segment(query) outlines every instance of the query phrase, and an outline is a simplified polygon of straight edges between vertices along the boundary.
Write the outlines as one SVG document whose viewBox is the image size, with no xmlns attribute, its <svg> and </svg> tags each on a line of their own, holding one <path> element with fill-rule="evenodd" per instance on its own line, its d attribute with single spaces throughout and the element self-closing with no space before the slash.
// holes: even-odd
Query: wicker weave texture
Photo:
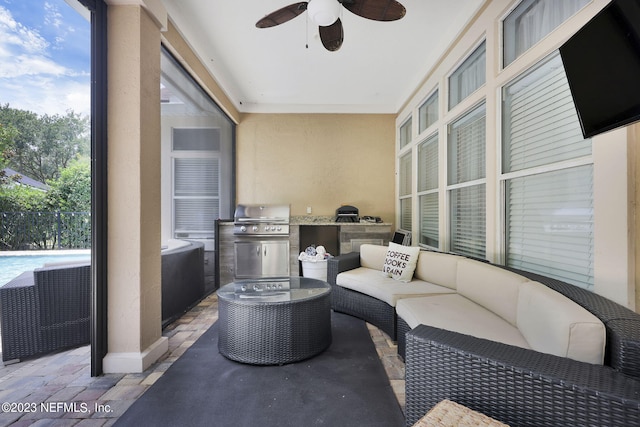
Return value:
<svg viewBox="0 0 640 427">
<path fill-rule="evenodd" d="M 510 427 L 505 424 L 491 418 L 450 400 L 443 400 L 435 406 L 422 418 L 413 427 Z"/>
<path fill-rule="evenodd" d="M 314 298 L 288 302 L 246 302 L 235 300 L 219 299 L 219 326 L 220 330 L 218 347 L 221 354 L 230 359 L 244 363 L 260 365 L 273 365 L 289 363 L 309 358 L 325 350 L 331 343 L 331 321 L 330 292 Z"/>
<path fill-rule="evenodd" d="M 376 326 L 389 335 L 392 340 L 396 340 L 396 315 L 394 307 L 376 298 L 336 285 L 332 285 L 333 289 L 332 294 L 332 307 L 335 311 L 345 313 L 362 319 Z"/>
<path fill-rule="evenodd" d="M 25 358 L 48 352 L 80 345 L 84 345 L 90 343 L 90 315 L 91 269 L 90 265 L 74 265 L 45 268 L 25 273 L 0 288 L 1 331 L 3 348 L 2 355 L 3 361 Z"/>
<path fill-rule="evenodd" d="M 442 399 L 449 399 L 515 427 L 520 426 L 640 426 L 640 382 L 604 366 L 588 364 L 426 326 L 420 325 L 407 334 L 406 361 L 406 425 L 411 426 Z"/>
<path fill-rule="evenodd" d="M 396 339 L 396 318 L 395 308 L 384 302 L 368 295 L 336 285 L 337 274 L 356 268 L 360 266 L 359 252 L 352 252 L 328 259 L 328 275 L 327 279 L 332 288 L 332 307 L 335 311 L 345 313 L 362 319 L 380 328 L 394 340 Z"/>
</svg>

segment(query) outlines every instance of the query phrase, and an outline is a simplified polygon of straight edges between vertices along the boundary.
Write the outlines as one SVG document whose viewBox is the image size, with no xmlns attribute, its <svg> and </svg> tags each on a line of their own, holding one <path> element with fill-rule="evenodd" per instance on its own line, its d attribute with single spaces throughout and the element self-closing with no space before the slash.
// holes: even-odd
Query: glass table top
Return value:
<svg viewBox="0 0 640 427">
<path fill-rule="evenodd" d="M 217 292 L 219 298 L 227 300 L 231 300 L 251 302 L 285 302 L 298 301 L 311 298 L 325 294 L 330 292 L 330 285 L 323 281 L 317 279 L 301 277 L 284 277 L 282 278 L 254 279 L 241 280 L 230 283 L 220 288 Z"/>
</svg>

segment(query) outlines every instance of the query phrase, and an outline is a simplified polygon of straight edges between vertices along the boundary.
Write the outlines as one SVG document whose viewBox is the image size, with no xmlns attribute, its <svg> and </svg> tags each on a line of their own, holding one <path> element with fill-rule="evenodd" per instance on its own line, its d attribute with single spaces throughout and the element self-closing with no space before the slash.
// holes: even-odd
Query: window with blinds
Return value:
<svg viewBox="0 0 640 427">
<path fill-rule="evenodd" d="M 436 122 L 438 119 L 438 91 L 436 90 L 419 108 L 418 113 L 418 117 L 419 133 L 421 133 Z"/>
<path fill-rule="evenodd" d="M 485 160 L 486 154 L 486 112 L 484 103 L 450 125 L 448 132 L 449 136 L 447 153 L 450 233 L 450 251 L 478 258 L 486 258 L 486 210 L 485 206 L 486 190 L 485 186 L 486 170 Z"/>
<path fill-rule="evenodd" d="M 503 20 L 503 28 L 504 46 L 503 60 L 505 68 L 523 53 L 551 32 L 588 3 L 590 0 L 524 0 Z"/>
<path fill-rule="evenodd" d="M 591 158 L 591 141 L 583 139 L 578 120 L 559 55 L 555 54 L 503 89 L 503 176 L 505 192 L 505 256 L 507 265 L 557 278 L 590 289 L 593 285 L 594 233 L 593 208 L 593 166 Z"/>
<path fill-rule="evenodd" d="M 206 252 L 215 249 L 216 221 L 220 218 L 232 218 L 235 207 L 235 124 L 196 82 L 170 53 L 162 47 L 160 84 L 161 98 L 161 114 L 163 165 L 161 185 L 163 194 L 162 213 L 162 238 L 191 239 L 204 242 Z"/>
<path fill-rule="evenodd" d="M 530 72 L 507 86 L 503 90 L 503 138 L 505 142 L 503 149 L 503 172 L 512 172 L 579 157 L 591 155 L 591 141 L 583 138 L 578 118 L 560 56 L 557 53 Z"/>
<path fill-rule="evenodd" d="M 400 127 L 399 132 L 399 144 L 401 149 L 411 142 L 412 136 L 412 119 L 411 117 L 405 121 Z"/>
<path fill-rule="evenodd" d="M 219 146 L 219 130 L 212 128 L 173 128 L 173 207 L 174 233 L 175 237 L 208 238 L 213 236 L 215 229 L 215 220 L 220 217 L 220 165 L 219 150 L 213 150 Z"/>
<path fill-rule="evenodd" d="M 511 179 L 506 182 L 507 236 L 507 265 L 520 269 L 538 273 L 590 289 L 594 284 L 593 268 L 594 226 L 592 189 L 593 169 L 591 165 L 587 165 L 568 169 Z"/>
<path fill-rule="evenodd" d="M 418 190 L 420 217 L 419 243 L 436 248 L 439 248 L 439 213 L 438 190 L 438 137 L 437 134 L 429 138 L 418 146 Z"/>
<path fill-rule="evenodd" d="M 484 84 L 486 80 L 486 43 L 484 41 L 451 75 L 448 80 L 449 82 L 449 109 L 451 109 Z"/>
<path fill-rule="evenodd" d="M 399 185 L 400 207 L 400 228 L 407 231 L 411 231 L 412 227 L 412 210 L 411 206 L 412 178 L 411 152 L 401 157 L 399 161 Z"/>
</svg>

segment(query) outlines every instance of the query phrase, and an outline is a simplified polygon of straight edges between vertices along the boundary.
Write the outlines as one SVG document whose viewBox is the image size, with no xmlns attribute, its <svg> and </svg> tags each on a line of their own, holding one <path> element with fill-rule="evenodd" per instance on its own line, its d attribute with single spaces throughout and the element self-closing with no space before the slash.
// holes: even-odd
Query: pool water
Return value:
<svg viewBox="0 0 640 427">
<path fill-rule="evenodd" d="M 39 255 L 4 255 L 0 256 L 0 286 L 7 283 L 25 271 L 31 271 L 42 266 L 47 263 L 53 263 L 73 261 L 90 261 L 90 254 L 51 254 Z"/>
</svg>

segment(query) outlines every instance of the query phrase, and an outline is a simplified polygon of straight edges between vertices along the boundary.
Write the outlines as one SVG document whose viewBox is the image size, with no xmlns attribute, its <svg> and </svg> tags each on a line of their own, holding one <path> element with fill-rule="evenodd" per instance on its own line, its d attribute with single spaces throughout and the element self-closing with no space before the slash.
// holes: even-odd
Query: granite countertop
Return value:
<svg viewBox="0 0 640 427">
<path fill-rule="evenodd" d="M 320 216 L 302 215 L 300 216 L 291 216 L 290 221 L 290 225 L 316 225 L 320 226 L 325 225 L 364 225 L 368 226 L 375 225 L 391 225 L 391 223 L 374 223 L 362 221 L 360 222 L 335 222 L 335 216 Z"/>
<path fill-rule="evenodd" d="M 374 223 L 362 221 L 360 222 L 335 222 L 335 216 L 323 216 L 301 215 L 299 216 L 290 216 L 290 225 L 316 225 L 320 226 L 329 225 L 360 225 L 364 226 L 381 225 L 392 225 L 392 223 L 385 222 L 381 223 Z M 220 225 L 234 226 L 233 218 L 226 220 L 220 220 Z"/>
</svg>

